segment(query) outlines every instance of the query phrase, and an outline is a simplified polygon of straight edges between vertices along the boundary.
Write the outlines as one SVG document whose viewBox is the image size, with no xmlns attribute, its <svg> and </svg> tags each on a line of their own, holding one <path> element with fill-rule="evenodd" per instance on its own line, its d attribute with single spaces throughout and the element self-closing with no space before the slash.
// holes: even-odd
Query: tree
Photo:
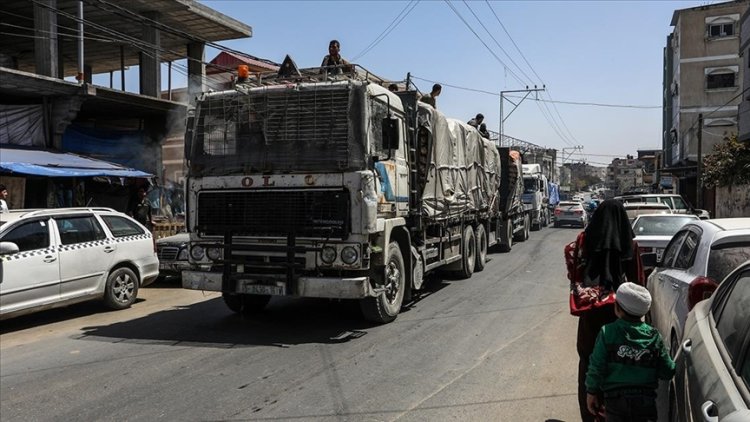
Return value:
<svg viewBox="0 0 750 422">
<path fill-rule="evenodd" d="M 746 184 L 750 183 L 750 143 L 738 141 L 737 136 L 734 134 L 714 146 L 712 153 L 707 155 L 703 158 L 703 184 L 708 187 L 719 186 L 729 186 L 737 184 Z"/>
</svg>

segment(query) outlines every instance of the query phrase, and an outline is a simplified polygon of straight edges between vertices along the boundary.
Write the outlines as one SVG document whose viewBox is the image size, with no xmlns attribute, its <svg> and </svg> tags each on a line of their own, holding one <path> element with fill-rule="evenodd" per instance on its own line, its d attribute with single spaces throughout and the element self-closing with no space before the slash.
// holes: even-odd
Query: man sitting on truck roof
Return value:
<svg viewBox="0 0 750 422">
<path fill-rule="evenodd" d="M 467 124 L 476 128 L 480 128 L 479 127 L 482 123 L 484 119 L 484 118 L 483 114 L 479 113 L 478 113 L 475 118 L 472 118 L 469 122 L 468 120 Z"/>
<path fill-rule="evenodd" d="M 327 70 L 329 74 L 337 74 L 341 73 L 343 69 L 347 68 L 349 64 L 340 54 L 340 44 L 338 40 L 331 40 L 329 44 L 329 54 L 324 57 L 321 66 L 321 74 Z"/>
</svg>

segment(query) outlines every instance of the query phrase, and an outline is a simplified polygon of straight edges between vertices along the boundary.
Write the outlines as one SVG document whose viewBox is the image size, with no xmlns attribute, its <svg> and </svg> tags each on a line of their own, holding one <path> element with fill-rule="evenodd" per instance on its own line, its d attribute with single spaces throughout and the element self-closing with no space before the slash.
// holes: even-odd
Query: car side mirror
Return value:
<svg viewBox="0 0 750 422">
<path fill-rule="evenodd" d="M 641 258 L 642 264 L 645 267 L 657 267 L 661 266 L 662 262 L 657 259 L 656 253 L 652 252 L 648 253 L 645 253 L 641 254 Z"/>
<path fill-rule="evenodd" d="M 398 125 L 400 120 L 393 118 L 387 117 L 382 120 L 382 141 L 383 149 L 389 150 L 398 149 L 400 145 L 399 129 Z"/>
<path fill-rule="evenodd" d="M 4 255 L 18 253 L 19 249 L 18 245 L 12 242 L 0 242 L 0 255 Z"/>
</svg>

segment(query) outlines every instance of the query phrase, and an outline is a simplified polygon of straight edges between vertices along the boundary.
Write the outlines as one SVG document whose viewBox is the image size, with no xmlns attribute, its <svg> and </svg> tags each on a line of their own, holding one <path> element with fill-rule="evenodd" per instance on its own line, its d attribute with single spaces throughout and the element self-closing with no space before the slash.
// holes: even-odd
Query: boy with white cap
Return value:
<svg viewBox="0 0 750 422">
<path fill-rule="evenodd" d="M 650 310 L 651 296 L 646 288 L 631 282 L 627 282 L 620 285 L 616 292 L 615 313 L 619 319 L 602 327 L 597 337 L 595 346 L 590 358 L 586 379 L 588 409 L 593 415 L 606 416 L 607 421 L 657 421 L 656 398 L 656 390 L 659 379 L 668 380 L 674 375 L 675 365 L 667 352 L 660 334 L 656 329 L 642 321 L 642 317 Z M 602 395 L 604 399 L 604 410 L 601 401 Z"/>
</svg>

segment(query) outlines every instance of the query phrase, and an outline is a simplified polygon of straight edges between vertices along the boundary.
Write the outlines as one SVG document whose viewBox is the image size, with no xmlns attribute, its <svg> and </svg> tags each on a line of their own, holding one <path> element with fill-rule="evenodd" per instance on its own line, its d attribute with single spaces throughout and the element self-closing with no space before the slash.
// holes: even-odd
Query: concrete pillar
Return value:
<svg viewBox="0 0 750 422">
<path fill-rule="evenodd" d="M 195 104 L 196 97 L 204 91 L 205 67 L 205 43 L 193 42 L 187 45 L 188 59 L 188 102 L 191 106 Z"/>
<path fill-rule="evenodd" d="M 34 42 L 34 50 L 36 73 L 51 77 L 58 77 L 58 45 L 57 22 L 57 15 L 55 11 L 57 4 L 57 0 L 39 0 L 33 4 L 35 37 Z"/>
<path fill-rule="evenodd" d="M 140 58 L 139 67 L 140 94 L 159 98 L 161 89 L 160 76 L 160 58 L 161 58 L 159 50 L 155 48 L 152 48 L 139 53 Z M 160 47 L 160 32 L 157 28 L 144 22 L 142 29 L 142 40 L 147 43 Z M 151 20 L 159 21 L 159 12 L 144 12 L 142 15 Z"/>
</svg>

